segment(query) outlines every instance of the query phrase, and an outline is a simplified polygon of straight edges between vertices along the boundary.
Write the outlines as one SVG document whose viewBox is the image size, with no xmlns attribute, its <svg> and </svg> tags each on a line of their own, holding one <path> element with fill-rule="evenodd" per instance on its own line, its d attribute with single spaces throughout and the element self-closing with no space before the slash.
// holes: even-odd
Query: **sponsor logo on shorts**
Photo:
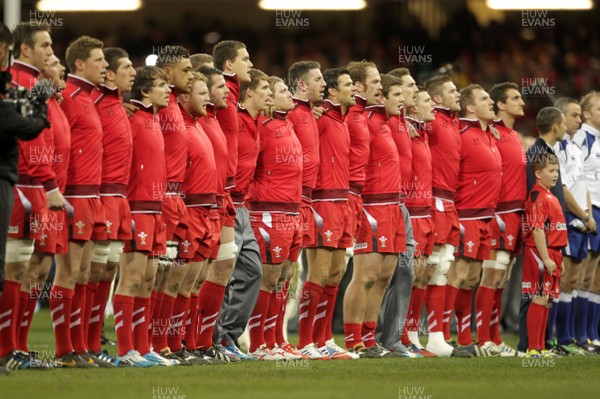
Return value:
<svg viewBox="0 0 600 399">
<path fill-rule="evenodd" d="M 19 227 L 17 226 L 9 226 L 8 231 L 9 234 L 18 234 L 19 231 Z"/>
<path fill-rule="evenodd" d="M 274 249 L 273 247 L 273 252 L 275 253 L 275 257 L 277 258 L 281 258 L 281 254 L 282 248 L 278 246 L 277 245 Z"/>
<path fill-rule="evenodd" d="M 354 246 L 354 248 L 355 250 L 360 249 L 366 249 L 368 244 L 366 242 L 364 243 L 356 243 Z"/>
<path fill-rule="evenodd" d="M 111 234 L 112 233 L 111 228 L 113 224 L 110 220 L 107 220 L 106 223 L 107 233 Z"/>
<path fill-rule="evenodd" d="M 137 234 L 139 235 L 137 235 L 140 239 L 140 244 L 143 245 L 147 245 L 146 238 L 149 236 L 143 231 Z"/>
<path fill-rule="evenodd" d="M 530 289 L 531 287 L 531 283 L 529 282 L 522 282 L 522 288 L 525 289 Z"/>
<path fill-rule="evenodd" d="M 41 236 L 38 244 L 41 246 L 45 246 L 46 245 L 45 240 L 48 236 L 47 234 L 43 233 Z"/>
<path fill-rule="evenodd" d="M 513 235 L 509 235 L 506 237 L 508 240 L 508 245 L 511 246 L 513 245 L 514 236 Z"/>
<path fill-rule="evenodd" d="M 381 248 L 386 248 L 386 242 L 388 241 L 387 237 L 383 236 L 379 238 L 380 244 L 381 242 Z"/>
<path fill-rule="evenodd" d="M 468 247 L 467 252 L 472 253 L 473 251 L 473 246 L 475 245 L 472 241 L 468 241 L 465 245 Z"/>
<path fill-rule="evenodd" d="M 80 220 L 74 225 L 76 226 L 78 230 L 77 229 L 77 234 L 83 234 L 83 228 L 85 227 L 85 223 L 84 223 Z"/>
<path fill-rule="evenodd" d="M 492 239 L 491 244 L 493 246 L 497 244 L 497 240 L 496 239 Z"/>
<path fill-rule="evenodd" d="M 181 243 L 181 244 L 183 248 L 183 253 L 189 253 L 189 248 L 191 244 L 192 243 L 187 240 L 186 240 Z"/>
<path fill-rule="evenodd" d="M 333 234 L 330 230 L 328 230 L 323 233 L 326 237 L 326 241 L 329 242 L 331 242 L 331 238 Z"/>
</svg>

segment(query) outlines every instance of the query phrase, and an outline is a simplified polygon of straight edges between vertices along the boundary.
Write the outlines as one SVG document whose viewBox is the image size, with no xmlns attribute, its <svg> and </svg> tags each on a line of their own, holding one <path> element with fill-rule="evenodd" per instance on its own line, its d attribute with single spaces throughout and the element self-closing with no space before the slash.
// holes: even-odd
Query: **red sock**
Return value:
<svg viewBox="0 0 600 399">
<path fill-rule="evenodd" d="M 185 334 L 185 323 L 188 313 L 190 298 L 179 294 L 178 295 L 175 301 L 168 338 L 168 345 L 172 352 L 178 352 L 182 350 L 182 341 Z"/>
<path fill-rule="evenodd" d="M 158 294 L 160 294 L 156 291 L 152 290 L 151 292 L 150 301 L 150 310 L 152 316 L 154 313 L 157 301 Z"/>
<path fill-rule="evenodd" d="M 426 290 L 418 287 L 413 287 L 412 294 L 411 296 L 414 296 L 414 300 L 412 302 L 412 319 L 409 323 L 409 331 L 414 331 L 419 332 L 420 318 L 424 300 L 425 298 Z"/>
<path fill-rule="evenodd" d="M 281 300 L 279 313 L 277 318 L 276 329 L 276 341 L 279 346 L 281 346 L 287 342 L 284 335 L 284 328 L 285 316 L 287 305 L 288 294 L 289 288 L 289 281 L 285 281 L 283 287 L 281 294 Z"/>
<path fill-rule="evenodd" d="M 276 326 L 280 312 L 282 298 L 281 297 L 282 293 L 274 291 L 271 294 L 270 300 L 264 327 L 264 335 L 266 344 L 269 349 L 273 349 L 276 344 Z"/>
<path fill-rule="evenodd" d="M 457 318 L 458 334 L 458 341 L 459 345 L 466 346 L 473 343 L 471 332 L 471 323 L 472 301 L 472 290 L 460 289 L 457 295 L 455 305 L 455 313 Z"/>
<path fill-rule="evenodd" d="M 477 336 L 478 341 L 481 345 L 491 340 L 490 335 L 490 328 L 493 305 L 495 293 L 495 289 L 479 286 L 476 296 L 476 314 Z"/>
<path fill-rule="evenodd" d="M 82 320 L 83 326 L 84 337 L 86 349 L 90 349 L 87 344 L 89 337 L 89 327 L 92 311 L 94 304 L 96 291 L 98 287 L 98 282 L 94 283 L 88 282 L 86 285 L 86 295 L 84 311 Z"/>
<path fill-rule="evenodd" d="M 199 298 L 199 294 L 191 294 L 187 320 L 185 326 L 185 337 L 186 349 L 190 350 L 194 350 L 198 347 L 196 343 L 196 336 L 198 321 Z"/>
<path fill-rule="evenodd" d="M 169 330 L 171 317 L 173 312 L 175 298 L 163 293 L 163 299 L 162 304 L 158 318 L 154 319 L 154 324 L 152 328 L 153 347 L 157 352 L 168 347 L 167 339 Z"/>
<path fill-rule="evenodd" d="M 337 286 L 325 286 L 319 300 L 317 311 L 315 315 L 313 329 L 313 342 L 316 343 L 318 347 L 322 347 L 326 345 L 327 333 L 331 330 L 332 314 L 335 307 L 335 304 L 338 288 Z"/>
<path fill-rule="evenodd" d="M 502 302 L 503 288 L 499 288 L 495 290 L 493 310 L 492 311 L 492 316 L 490 324 L 490 333 L 492 342 L 498 345 L 502 343 L 502 339 L 499 331 L 501 315 L 501 308 Z"/>
<path fill-rule="evenodd" d="M 76 284 L 75 287 L 72 305 L 70 322 L 71 324 L 71 338 L 74 349 L 77 354 L 83 354 L 87 349 L 84 327 L 84 320 L 86 309 L 86 297 L 87 290 L 85 284 Z"/>
<path fill-rule="evenodd" d="M 401 341 L 403 345 L 410 345 L 410 341 L 407 333 L 412 326 L 413 311 L 412 311 L 414 299 L 414 295 L 415 286 L 412 289 L 410 300 L 406 318 L 403 326 L 401 326 Z"/>
<path fill-rule="evenodd" d="M 542 328 L 540 332 L 539 340 L 540 348 L 542 349 L 546 349 L 545 336 L 550 309 L 546 306 L 544 306 L 544 316 L 542 324 Z M 549 300 L 552 301 L 552 299 Z"/>
<path fill-rule="evenodd" d="M 199 302 L 198 315 L 199 319 L 198 324 L 200 330 L 196 338 L 196 341 L 198 348 L 208 348 L 213 345 L 213 335 L 214 329 L 224 297 L 226 287 L 225 286 L 208 281 L 204 281 L 200 289 L 199 296 Z"/>
<path fill-rule="evenodd" d="M 257 302 L 249 320 L 248 326 L 250 338 L 250 352 L 254 352 L 259 347 L 265 343 L 264 334 L 264 326 L 270 300 L 271 293 L 261 290 L 260 290 Z"/>
<path fill-rule="evenodd" d="M 24 314 L 25 316 L 28 300 L 29 294 L 28 292 L 24 292 L 20 290 L 19 293 L 19 303 L 18 307 L 17 320 L 15 324 L 15 338 L 16 348 L 20 350 L 20 331 L 23 320 Z"/>
<path fill-rule="evenodd" d="M 303 348 L 307 345 L 313 342 L 313 325 L 315 316 L 321 295 L 323 291 L 323 287 L 311 282 L 305 282 L 301 294 L 301 302 L 299 306 L 299 337 L 298 348 Z"/>
<path fill-rule="evenodd" d="M 0 298 L 0 357 L 8 356 L 16 347 L 16 338 L 17 324 L 19 321 L 19 313 L 20 291 L 21 284 L 17 282 L 5 280 L 4 285 L 4 290 Z"/>
<path fill-rule="evenodd" d="M 133 304 L 132 322 L 131 326 L 132 328 L 133 348 L 142 355 L 149 353 L 150 349 L 147 337 L 148 337 L 147 333 L 149 322 L 147 315 L 150 313 L 150 298 L 143 298 L 135 296 Z"/>
<path fill-rule="evenodd" d="M 88 334 L 88 348 L 95 353 L 101 351 L 101 338 L 104 315 L 112 281 L 99 281 L 95 294 L 92 311 L 89 321 Z"/>
<path fill-rule="evenodd" d="M 28 340 L 28 335 L 40 291 L 38 287 L 33 287 L 30 292 L 25 292 L 21 291 L 20 306 L 19 306 L 21 317 L 18 327 L 17 340 L 18 349 L 29 353 L 27 342 Z"/>
<path fill-rule="evenodd" d="M 447 285 L 446 288 L 445 300 L 443 320 L 443 324 L 444 336 L 445 340 L 451 340 L 450 329 L 450 324 L 451 326 L 450 320 L 452 313 L 454 309 L 456 298 L 458 293 L 458 289 L 450 285 Z"/>
<path fill-rule="evenodd" d="M 123 356 L 133 349 L 134 349 L 132 331 L 132 317 L 134 305 L 134 299 L 133 297 L 115 294 L 113 300 L 114 317 L 118 351 L 118 356 Z"/>
<path fill-rule="evenodd" d="M 74 294 L 74 290 L 61 287 L 54 284 L 51 289 L 49 303 L 52 321 L 56 344 L 56 356 L 60 358 L 69 354 L 74 351 L 71 338 L 70 320 L 73 298 Z"/>
<path fill-rule="evenodd" d="M 357 345 L 363 343 L 362 341 L 361 328 L 361 324 L 357 323 L 344 323 L 344 333 L 345 337 L 344 339 L 346 348 L 351 349 Z"/>
<path fill-rule="evenodd" d="M 375 321 L 368 321 L 362 323 L 361 328 L 361 332 L 362 340 L 366 347 L 368 348 L 372 347 L 376 345 L 375 337 L 376 323 Z"/>
<path fill-rule="evenodd" d="M 443 317 L 445 302 L 445 296 L 446 286 L 428 285 L 426 289 L 425 301 L 426 309 L 428 316 L 428 326 L 429 332 L 443 332 Z"/>
<path fill-rule="evenodd" d="M 542 344 L 544 342 L 543 335 L 545 331 L 545 326 L 543 321 L 546 307 L 532 302 L 529 307 L 527 314 L 527 322 L 528 344 L 528 349 L 532 350 L 533 349 L 540 350 L 545 348 Z M 541 336 L 542 338 L 541 342 L 540 340 Z"/>
<path fill-rule="evenodd" d="M 153 334 L 154 330 L 153 330 L 155 326 L 159 326 L 159 319 L 163 301 L 164 294 L 161 292 L 152 291 L 151 297 L 152 309 L 152 313 L 148 333 L 148 339 L 150 343 L 153 343 Z M 155 296 L 154 303 L 152 303 L 152 296 Z M 160 349 L 155 347 L 157 351 Z"/>
<path fill-rule="evenodd" d="M 332 326 L 336 303 L 339 290 L 339 285 L 333 286 L 325 286 L 323 291 L 329 291 L 329 295 L 331 296 L 331 300 L 328 303 L 327 313 L 326 318 L 325 327 L 326 325 L 325 334 L 325 343 L 330 340 L 333 339 Z"/>
</svg>

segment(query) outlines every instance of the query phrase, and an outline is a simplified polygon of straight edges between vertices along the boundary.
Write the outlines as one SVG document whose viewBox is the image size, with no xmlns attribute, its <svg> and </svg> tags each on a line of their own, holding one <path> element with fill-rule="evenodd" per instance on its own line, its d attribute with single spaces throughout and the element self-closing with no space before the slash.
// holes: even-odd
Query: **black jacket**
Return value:
<svg viewBox="0 0 600 399">
<path fill-rule="evenodd" d="M 0 99 L 0 179 L 8 180 L 12 185 L 17 182 L 18 172 L 18 156 L 19 152 L 17 139 L 26 140 L 31 140 L 37 137 L 48 124 L 45 113 L 41 112 L 39 116 L 28 118 L 23 117 L 16 111 L 12 105 L 4 103 Z"/>
</svg>

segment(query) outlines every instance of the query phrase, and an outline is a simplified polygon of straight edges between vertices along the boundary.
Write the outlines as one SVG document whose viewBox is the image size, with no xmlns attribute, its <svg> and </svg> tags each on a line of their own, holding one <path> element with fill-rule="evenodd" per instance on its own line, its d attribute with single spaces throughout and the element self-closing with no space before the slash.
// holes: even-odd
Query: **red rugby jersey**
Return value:
<svg viewBox="0 0 600 399">
<path fill-rule="evenodd" d="M 167 175 L 167 179 L 169 187 L 166 191 L 174 192 L 179 191 L 181 184 L 184 181 L 187 162 L 185 154 L 187 154 L 189 143 L 185 124 L 179 107 L 177 103 L 177 96 L 176 89 L 170 85 L 169 103 L 167 107 L 160 109 L 157 115 L 164 138 L 165 150 L 165 159 Z"/>
<path fill-rule="evenodd" d="M 566 223 L 561 204 L 551 191 L 537 183 L 532 188 L 526 200 L 525 205 L 526 221 L 524 229 L 524 242 L 526 246 L 535 247 L 535 241 L 532 232 L 534 228 L 543 229 L 546 236 L 546 243 L 549 248 L 561 249 L 567 245 L 568 236 Z"/>
<path fill-rule="evenodd" d="M 198 122 L 198 118 L 194 117 L 182 108 L 181 110 L 184 121 L 186 125 L 189 143 L 187 157 L 187 165 L 184 183 L 183 184 L 184 199 L 186 206 L 213 206 L 216 202 L 217 176 L 217 171 L 213 147 L 210 140 Z"/>
<path fill-rule="evenodd" d="M 206 106 L 207 115 L 204 116 L 198 119 L 200 125 L 211 142 L 213 148 L 217 174 L 216 189 L 216 194 L 222 199 L 225 194 L 225 185 L 228 160 L 227 156 L 228 152 L 227 142 L 224 134 L 217 120 L 214 108 L 214 104 L 208 102 Z"/>
<path fill-rule="evenodd" d="M 315 188 L 319 166 L 319 133 L 316 120 L 312 113 L 310 101 L 294 98 L 295 108 L 289 112 L 288 118 L 292 123 L 297 136 L 302 146 L 303 156 L 303 193 L 305 197 L 310 198 L 311 191 Z"/>
<path fill-rule="evenodd" d="M 463 219 L 482 219 L 494 217 L 494 213 L 498 202 L 500 191 L 500 183 L 502 172 L 502 160 L 499 151 L 496 146 L 496 140 L 487 129 L 482 131 L 479 120 L 461 119 L 460 131 L 462 151 L 461 156 L 459 180 L 455 201 L 459 217 Z"/>
<path fill-rule="evenodd" d="M 388 124 L 392 132 L 392 136 L 396 145 L 399 154 L 401 177 L 401 192 L 404 196 L 406 193 L 406 187 L 410 184 L 412 177 L 412 166 L 413 160 L 411 139 L 407 128 L 403 111 L 401 110 L 400 115 L 394 115 L 388 119 Z"/>
<path fill-rule="evenodd" d="M 387 122 L 387 117 L 384 105 L 375 105 L 364 108 L 367 115 L 368 128 L 370 135 L 370 153 L 366 170 L 366 182 L 362 192 L 362 198 L 364 203 L 379 204 L 400 203 L 400 190 L 401 182 L 399 157 L 396 145 L 393 139 L 391 130 Z"/>
<path fill-rule="evenodd" d="M 248 194 L 248 209 L 255 211 L 290 212 L 299 212 L 302 192 L 302 147 L 285 112 L 275 111 L 271 118 L 265 120 L 258 125 L 258 129 L 260 137 L 260 148 L 255 175 Z"/>
<path fill-rule="evenodd" d="M 69 122 L 71 130 L 71 150 L 65 194 L 70 195 L 98 195 L 102 172 L 102 157 L 103 149 L 102 145 L 103 135 L 102 123 L 92 99 L 91 94 L 96 88 L 92 83 L 80 77 L 69 74 L 68 76 L 61 106 Z"/>
<path fill-rule="evenodd" d="M 523 209 L 527 191 L 526 188 L 526 173 L 527 159 L 519 135 L 514 129 L 506 127 L 501 119 L 493 122 L 493 126 L 500 132 L 500 139 L 496 141 L 496 145 L 500 152 L 502 159 L 502 179 L 500 193 L 500 197 L 496 211 L 501 212 L 515 211 Z"/>
<path fill-rule="evenodd" d="M 52 168 L 56 177 L 56 182 L 60 191 L 64 193 L 67 182 L 67 177 L 71 145 L 71 132 L 69 123 L 56 98 L 54 97 L 48 99 L 48 114 L 52 132 L 54 150 L 52 160 Z"/>
<path fill-rule="evenodd" d="M 162 211 L 162 205 L 167 187 L 164 139 L 157 116 L 153 114 L 153 105 L 146 106 L 135 99 L 130 102 L 140 109 L 129 118 L 132 135 L 132 157 L 130 177 L 127 189 L 127 195 L 132 213 L 155 213 Z"/>
<path fill-rule="evenodd" d="M 442 107 L 434 107 L 435 120 L 428 123 L 427 130 L 429 133 L 429 144 L 432 156 L 432 166 L 433 170 L 432 181 L 432 190 L 433 196 L 453 200 L 458 186 L 458 177 L 460 168 L 461 156 L 461 140 L 459 130 L 459 121 L 454 112 Z"/>
<path fill-rule="evenodd" d="M 406 188 L 406 198 L 405 203 L 411 217 L 431 216 L 432 196 L 432 157 L 428 141 L 427 125 L 424 122 L 406 117 L 407 122 L 414 126 L 419 136 L 411 139 L 412 159 L 412 169 L 411 173 L 412 177 L 410 182 Z"/>
<path fill-rule="evenodd" d="M 227 179 L 225 188 L 228 190 L 234 187 L 236 183 L 236 172 L 238 160 L 238 142 L 239 128 L 237 114 L 237 107 L 239 100 L 239 82 L 236 74 L 223 74 L 229 93 L 227 97 L 227 108 L 223 109 L 217 111 L 217 118 L 223 132 L 227 141 L 228 152 L 227 175 Z"/>
<path fill-rule="evenodd" d="M 94 102 L 102 123 L 103 131 L 102 183 L 101 192 L 108 194 L 117 194 L 114 184 L 123 185 L 127 185 L 131 168 L 132 145 L 131 130 L 131 126 L 128 122 L 127 114 L 123 105 L 123 100 L 119 93 L 117 88 L 111 88 L 101 84 L 98 90 L 93 93 Z"/>
<path fill-rule="evenodd" d="M 260 145 L 260 141 L 257 128 L 257 119 L 253 118 L 247 110 L 239 104 L 237 113 L 239 126 L 238 147 L 238 161 L 236 175 L 236 183 L 235 187 L 231 189 L 231 195 L 233 202 L 240 204 L 244 203 L 249 188 L 254 176 Z"/>
<path fill-rule="evenodd" d="M 319 142 L 320 162 L 315 190 L 313 192 L 313 201 L 348 199 L 349 177 L 350 135 L 342 113 L 341 106 L 326 99 L 322 105 L 324 109 L 323 115 L 317 122 L 319 137 Z"/>
<path fill-rule="evenodd" d="M 30 185 L 43 185 L 46 191 L 56 190 L 58 186 L 55 172 L 53 169 L 53 162 L 57 155 L 55 150 L 53 132 L 51 127 L 43 130 L 41 134 L 34 139 L 29 141 L 18 140 L 19 149 L 18 168 L 19 179 L 22 183 Z M 41 72 L 33 66 L 16 60 L 11 67 L 12 81 L 14 85 L 23 87 L 29 90 L 34 87 Z M 49 106 L 48 113 L 48 118 L 50 122 L 53 117 Z"/>
<path fill-rule="evenodd" d="M 350 190 L 358 194 L 365 184 L 367 162 L 369 161 L 370 141 L 369 130 L 367 124 L 367 116 L 365 113 L 366 99 L 355 94 L 356 104 L 350 107 L 345 119 L 348 127 L 351 142 L 350 151 Z"/>
</svg>

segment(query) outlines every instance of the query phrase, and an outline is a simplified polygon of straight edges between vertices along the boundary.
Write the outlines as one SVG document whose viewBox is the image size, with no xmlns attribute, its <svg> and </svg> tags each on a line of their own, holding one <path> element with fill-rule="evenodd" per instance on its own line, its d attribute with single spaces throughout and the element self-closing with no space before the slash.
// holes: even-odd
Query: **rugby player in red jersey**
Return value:
<svg viewBox="0 0 600 399">
<path fill-rule="evenodd" d="M 479 85 L 470 85 L 461 90 L 461 116 L 460 122 L 461 148 L 461 159 L 456 196 L 456 206 L 459 217 L 461 241 L 457 259 L 448 274 L 448 284 L 455 288 L 459 289 L 454 306 L 456 317 L 458 321 L 458 344 L 475 356 L 496 356 L 500 353 L 486 343 L 474 344 L 471 334 L 471 313 L 472 291 L 479 281 L 482 261 L 489 259 L 492 239 L 492 221 L 500 193 L 500 187 L 497 183 L 502 174 L 502 161 L 491 126 L 494 117 L 493 102 L 488 93 Z"/>
<path fill-rule="evenodd" d="M 157 117 L 157 111 L 168 106 L 170 89 L 166 80 L 166 75 L 160 68 L 148 66 L 137 69 L 131 92 L 132 102 L 138 109 L 129 119 L 132 137 L 132 154 L 127 196 L 131 211 L 132 239 L 126 242 L 119 267 L 119 280 L 113 300 L 114 314 L 118 351 L 115 363 L 117 366 L 126 365 L 137 367 L 150 367 L 158 365 L 173 365 L 178 363 L 162 359 L 154 358 L 155 353 L 151 351 L 147 332 L 150 321 L 150 298 L 157 267 L 158 257 L 166 252 L 166 229 L 162 214 L 166 188 L 166 174 L 164 140 Z M 145 317 L 134 316 L 134 307 L 136 303 L 143 303 L 140 313 Z"/>
</svg>

